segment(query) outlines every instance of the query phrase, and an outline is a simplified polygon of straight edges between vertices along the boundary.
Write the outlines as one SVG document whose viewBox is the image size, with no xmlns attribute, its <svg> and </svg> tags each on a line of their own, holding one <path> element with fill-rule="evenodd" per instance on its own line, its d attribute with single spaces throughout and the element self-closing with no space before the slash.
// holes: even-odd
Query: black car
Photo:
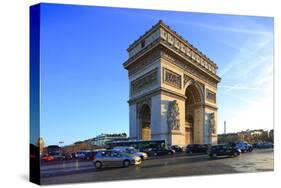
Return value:
<svg viewBox="0 0 281 188">
<path fill-rule="evenodd" d="M 208 153 L 209 157 L 224 156 L 234 156 L 234 157 L 239 155 L 241 154 L 241 150 L 237 148 L 230 146 L 232 145 L 226 144 L 221 144 L 219 145 L 214 145 L 209 148 Z"/>
<path fill-rule="evenodd" d="M 171 155 L 175 153 L 175 151 L 171 149 L 161 148 L 149 148 L 143 151 L 144 152 L 146 153 L 150 156 L 154 156 L 163 155 L 167 155 L 165 154 Z"/>
<path fill-rule="evenodd" d="M 76 159 L 76 156 L 74 151 L 72 154 L 71 152 L 71 155 L 72 159 Z"/>
<path fill-rule="evenodd" d="M 186 149 L 186 153 L 192 154 L 193 153 L 207 154 L 208 150 L 210 145 L 208 144 L 189 144 L 191 145 L 187 145 Z"/>
<path fill-rule="evenodd" d="M 62 156 L 63 160 L 71 160 L 72 158 L 72 154 L 70 153 L 63 153 Z"/>
<path fill-rule="evenodd" d="M 88 160 L 94 160 L 95 156 L 97 152 L 93 151 L 89 151 L 91 152 L 86 152 L 85 155 L 85 159 Z"/>
<path fill-rule="evenodd" d="M 169 146 L 171 147 L 169 148 L 173 150 L 177 153 L 183 152 L 183 148 L 178 145 L 171 145 L 173 146 Z"/>
</svg>

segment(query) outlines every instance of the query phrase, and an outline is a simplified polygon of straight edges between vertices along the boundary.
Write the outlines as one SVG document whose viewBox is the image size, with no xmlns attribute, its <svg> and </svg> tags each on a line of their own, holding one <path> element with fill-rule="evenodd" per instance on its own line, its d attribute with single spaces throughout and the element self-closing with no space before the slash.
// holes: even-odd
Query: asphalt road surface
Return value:
<svg viewBox="0 0 281 188">
<path fill-rule="evenodd" d="M 118 180 L 139 179 L 148 178 L 184 176 L 202 175 L 219 174 L 248 172 L 256 172 L 273 171 L 274 167 L 274 156 L 273 149 L 257 149 L 250 153 L 244 153 L 237 157 L 220 157 L 215 159 L 211 159 L 206 155 L 188 155 L 184 153 L 171 156 L 166 156 L 152 157 L 138 166 L 131 166 L 127 168 L 107 168 L 96 170 L 91 161 L 79 161 L 75 160 L 71 161 L 49 162 L 43 163 L 41 166 L 41 184 L 54 184 L 67 183 L 90 182 Z"/>
</svg>

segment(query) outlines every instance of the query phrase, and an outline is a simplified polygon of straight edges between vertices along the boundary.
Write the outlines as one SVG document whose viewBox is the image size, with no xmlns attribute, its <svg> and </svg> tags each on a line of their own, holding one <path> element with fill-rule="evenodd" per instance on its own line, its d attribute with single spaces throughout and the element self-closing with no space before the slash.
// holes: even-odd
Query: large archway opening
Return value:
<svg viewBox="0 0 281 188">
<path fill-rule="evenodd" d="M 185 143 L 188 144 L 193 144 L 195 139 L 194 140 L 196 128 L 199 126 L 197 124 L 196 126 L 196 121 L 198 118 L 197 116 L 196 118 L 195 110 L 196 106 L 201 103 L 201 99 L 199 89 L 194 85 L 196 84 L 191 84 L 193 85 L 189 85 L 186 89 L 185 96 L 186 96 L 185 107 Z"/>
<path fill-rule="evenodd" d="M 150 140 L 151 138 L 151 111 L 149 105 L 145 104 L 141 107 L 141 108 L 139 116 L 140 118 L 140 138 L 143 140 Z"/>
</svg>

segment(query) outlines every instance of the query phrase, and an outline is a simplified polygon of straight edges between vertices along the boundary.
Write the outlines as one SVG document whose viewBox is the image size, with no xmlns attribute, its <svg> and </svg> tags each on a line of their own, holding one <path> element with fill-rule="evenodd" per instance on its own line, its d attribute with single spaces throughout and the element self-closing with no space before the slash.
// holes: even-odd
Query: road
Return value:
<svg viewBox="0 0 281 188">
<path fill-rule="evenodd" d="M 106 168 L 99 170 L 95 169 L 91 161 L 66 161 L 45 163 L 41 165 L 41 184 L 55 184 L 66 183 L 89 182 L 116 180 L 138 179 L 147 178 L 167 177 L 176 176 L 190 176 L 197 175 L 220 174 L 231 173 L 250 172 L 273 171 L 274 155 L 273 149 L 257 149 L 250 153 L 245 153 L 240 156 L 234 158 L 232 157 L 220 157 L 215 159 L 211 159 L 206 155 L 187 155 L 184 153 L 180 154 L 176 154 L 173 156 L 162 156 L 150 158 L 151 159 L 145 161 L 139 166 L 131 166 L 127 168 Z"/>
</svg>

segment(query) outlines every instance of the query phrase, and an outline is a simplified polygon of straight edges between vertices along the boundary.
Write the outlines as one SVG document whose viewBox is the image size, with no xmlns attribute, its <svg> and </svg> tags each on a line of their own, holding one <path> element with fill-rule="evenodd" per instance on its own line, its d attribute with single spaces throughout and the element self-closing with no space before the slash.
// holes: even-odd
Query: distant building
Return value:
<svg viewBox="0 0 281 188">
<path fill-rule="evenodd" d="M 268 130 L 259 129 L 255 129 L 257 130 L 250 130 L 242 131 L 235 133 L 219 134 L 218 137 L 218 142 L 221 143 L 225 143 L 238 141 L 242 140 L 251 143 L 262 141 L 269 141 L 273 142 L 273 136 L 274 130 L 266 131 Z"/>
<path fill-rule="evenodd" d="M 77 142 L 73 143 L 75 144 L 68 145 L 63 147 L 63 152 L 67 153 L 71 153 L 76 152 L 83 150 L 91 150 L 91 147 L 86 143 L 88 142 L 83 141 L 79 141 Z"/>
<path fill-rule="evenodd" d="M 96 146 L 105 146 L 107 142 L 112 141 L 124 140 L 128 140 L 127 135 L 126 133 L 122 133 L 118 134 L 102 134 L 97 136 L 90 140 L 91 144 L 91 145 Z"/>
<path fill-rule="evenodd" d="M 70 145 L 67 145 L 63 147 L 63 152 L 67 153 L 71 153 L 86 150 L 93 150 L 101 148 L 103 148 L 106 146 L 106 142 L 110 141 L 127 140 L 128 140 L 127 135 L 126 133 L 114 133 L 112 134 L 101 134 L 93 138 L 88 139 L 81 141 L 77 141 Z"/>
<path fill-rule="evenodd" d="M 219 145 L 221 143 L 225 143 L 234 142 L 240 140 L 239 134 L 237 133 L 229 133 L 225 134 L 218 134 L 218 141 Z"/>
</svg>

